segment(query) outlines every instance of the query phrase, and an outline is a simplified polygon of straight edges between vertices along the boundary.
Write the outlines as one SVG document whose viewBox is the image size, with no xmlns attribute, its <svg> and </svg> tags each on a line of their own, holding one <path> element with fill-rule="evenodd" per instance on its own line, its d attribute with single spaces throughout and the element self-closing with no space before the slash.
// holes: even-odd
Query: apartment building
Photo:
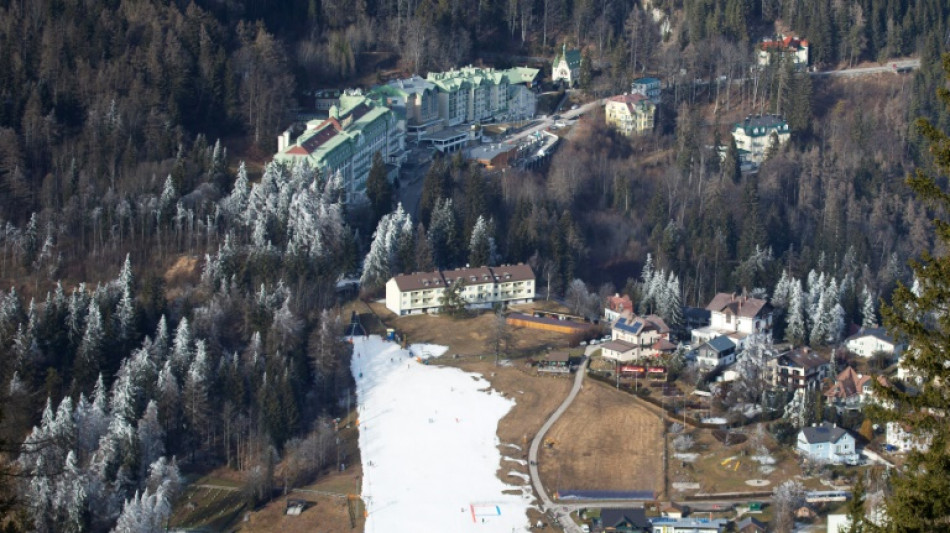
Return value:
<svg viewBox="0 0 950 533">
<path fill-rule="evenodd" d="M 489 307 L 500 303 L 509 304 L 530 302 L 534 299 L 536 287 L 534 273 L 530 266 L 522 264 L 491 267 L 463 268 L 452 270 L 401 275 L 391 278 L 386 285 L 386 305 L 392 312 L 401 315 L 438 312 L 442 305 L 442 299 L 446 289 L 457 281 L 462 283 L 461 295 L 469 307 Z"/>
</svg>

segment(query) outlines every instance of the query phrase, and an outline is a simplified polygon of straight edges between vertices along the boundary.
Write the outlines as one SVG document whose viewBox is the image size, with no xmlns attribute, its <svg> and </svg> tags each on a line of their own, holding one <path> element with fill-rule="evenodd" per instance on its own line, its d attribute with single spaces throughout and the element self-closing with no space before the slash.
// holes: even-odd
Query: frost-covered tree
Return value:
<svg viewBox="0 0 950 533">
<path fill-rule="evenodd" d="M 192 336 L 189 322 L 187 318 L 182 318 L 176 329 L 171 352 L 169 359 L 172 365 L 172 369 L 179 380 L 184 378 L 185 373 L 191 363 L 192 357 Z"/>
<path fill-rule="evenodd" d="M 806 303 L 802 288 L 801 281 L 797 279 L 793 279 L 789 291 L 788 314 L 787 326 L 785 332 L 786 339 L 793 344 L 803 344 L 806 340 L 806 324 L 804 307 Z"/>
<path fill-rule="evenodd" d="M 237 175 L 231 192 L 224 203 L 225 211 L 234 217 L 239 217 L 244 216 L 249 201 L 250 189 L 245 162 L 241 161 L 239 165 Z"/>
<path fill-rule="evenodd" d="M 139 455 L 139 463 L 141 466 L 140 479 L 144 478 L 144 471 L 146 466 L 151 464 L 163 456 L 165 452 L 164 439 L 164 432 L 159 418 L 158 405 L 154 400 L 150 400 L 146 408 L 145 412 L 139 420 L 137 426 L 137 435 Z"/>
<path fill-rule="evenodd" d="M 413 228 L 411 216 L 403 210 L 400 203 L 394 212 L 384 215 L 378 224 L 370 250 L 364 261 L 361 283 L 362 287 L 373 288 L 381 286 L 390 278 L 401 271 L 400 257 L 408 253 L 399 246 L 406 246 L 406 240 L 412 234 Z"/>
<path fill-rule="evenodd" d="M 862 308 L 861 312 L 862 318 L 862 327 L 867 328 L 872 328 L 877 327 L 878 322 L 876 312 L 876 306 L 875 299 L 866 284 L 862 291 Z"/>
<path fill-rule="evenodd" d="M 777 308 L 785 309 L 788 307 L 792 288 L 792 279 L 787 272 L 783 270 L 780 278 L 777 283 L 770 303 Z"/>
<path fill-rule="evenodd" d="M 472 267 L 489 266 L 493 266 L 496 253 L 494 238 L 491 234 L 489 229 L 491 225 L 485 220 L 483 216 L 479 215 L 473 228 L 469 245 L 469 263 Z"/>
<path fill-rule="evenodd" d="M 790 533 L 794 528 L 794 512 L 801 507 L 805 500 L 805 489 L 801 482 L 793 480 L 789 480 L 784 482 L 776 487 L 773 492 L 772 500 L 774 509 L 773 511 L 772 530 L 781 533 Z"/>
<path fill-rule="evenodd" d="M 190 428 L 190 433 L 197 435 L 203 435 L 207 433 L 207 421 L 209 414 L 209 401 L 208 397 L 209 383 L 209 364 L 207 350 L 204 341 L 200 340 L 196 342 L 195 357 L 188 370 L 182 394 L 184 414 Z"/>
<path fill-rule="evenodd" d="M 52 500 L 52 505 L 57 521 L 59 531 L 70 533 L 78 533 L 86 530 L 86 507 L 87 497 L 83 472 L 79 466 L 77 457 L 74 451 L 70 450 L 67 455 L 62 473 L 57 479 L 55 494 Z"/>
<path fill-rule="evenodd" d="M 806 399 L 806 393 L 804 389 L 796 389 L 791 400 L 785 407 L 783 417 L 798 429 L 806 426 L 809 416 L 808 403 Z"/>
<path fill-rule="evenodd" d="M 74 368 L 74 379 L 78 389 L 82 390 L 91 384 L 99 373 L 100 363 L 105 337 L 101 314 L 98 305 L 95 300 L 90 300 L 85 321 L 85 330 L 77 352 Z"/>
</svg>

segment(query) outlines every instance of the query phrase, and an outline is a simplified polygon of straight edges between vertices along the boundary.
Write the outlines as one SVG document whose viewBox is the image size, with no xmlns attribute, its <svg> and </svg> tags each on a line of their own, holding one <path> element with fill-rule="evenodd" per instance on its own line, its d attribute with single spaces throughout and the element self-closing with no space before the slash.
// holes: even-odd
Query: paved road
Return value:
<svg viewBox="0 0 950 533">
<path fill-rule="evenodd" d="M 910 69 L 918 69 L 920 66 L 920 59 L 918 59 L 892 61 L 883 66 L 854 68 L 839 70 L 811 72 L 811 75 L 817 77 L 850 77 L 890 72 L 891 73 L 896 73 L 895 66 L 899 69 L 909 68 Z"/>
<path fill-rule="evenodd" d="M 538 458 L 538 451 L 546 433 L 569 407 L 576 397 L 582 386 L 583 379 L 586 374 L 586 366 L 589 355 L 597 346 L 585 348 L 585 357 L 576 372 L 573 386 L 569 394 L 562 403 L 547 420 L 532 440 L 529 450 L 529 471 L 533 486 L 541 502 L 542 509 L 546 512 L 550 511 L 566 533 L 582 533 L 580 528 L 569 516 L 571 510 L 576 509 L 573 505 L 557 505 L 550 499 L 542 484 L 539 476 L 537 464 Z"/>
</svg>

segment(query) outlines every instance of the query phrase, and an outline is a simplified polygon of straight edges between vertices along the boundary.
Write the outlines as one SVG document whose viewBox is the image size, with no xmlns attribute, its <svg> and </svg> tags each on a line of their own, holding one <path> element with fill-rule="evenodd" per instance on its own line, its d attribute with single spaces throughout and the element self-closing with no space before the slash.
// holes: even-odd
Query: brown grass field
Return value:
<svg viewBox="0 0 950 533">
<path fill-rule="evenodd" d="M 636 403 L 626 394 L 598 382 L 586 381 L 576 400 L 549 432 L 539 455 L 539 464 L 542 481 L 551 494 L 558 489 L 644 490 L 652 490 L 660 494 L 664 489 L 664 425 L 659 418 Z"/>
</svg>

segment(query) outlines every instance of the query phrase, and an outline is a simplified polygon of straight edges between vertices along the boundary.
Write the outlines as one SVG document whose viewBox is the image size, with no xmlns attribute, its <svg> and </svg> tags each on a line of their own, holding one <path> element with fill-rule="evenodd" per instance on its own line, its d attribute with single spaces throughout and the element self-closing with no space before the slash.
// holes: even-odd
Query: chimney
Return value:
<svg viewBox="0 0 950 533">
<path fill-rule="evenodd" d="M 290 127 L 282 133 L 282 134 L 278 136 L 278 152 L 281 152 L 288 148 L 290 144 L 290 135 L 291 137 Z"/>
</svg>

